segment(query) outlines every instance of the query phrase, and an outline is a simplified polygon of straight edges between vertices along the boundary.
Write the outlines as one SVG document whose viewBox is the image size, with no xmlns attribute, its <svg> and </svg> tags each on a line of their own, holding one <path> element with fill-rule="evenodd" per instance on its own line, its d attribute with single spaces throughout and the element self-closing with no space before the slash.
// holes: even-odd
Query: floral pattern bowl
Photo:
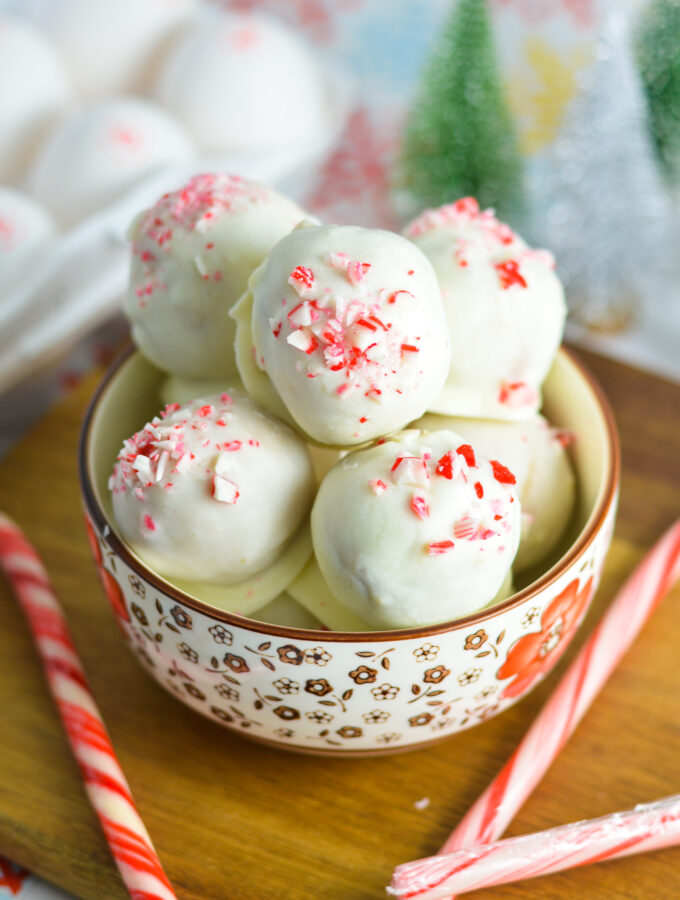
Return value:
<svg viewBox="0 0 680 900">
<path fill-rule="evenodd" d="M 596 587 L 612 535 L 619 481 L 618 440 L 613 416 L 599 386 L 570 352 L 560 350 L 544 387 L 544 412 L 552 423 L 572 433 L 571 453 L 579 490 L 578 507 L 561 548 L 506 601 L 459 620 L 433 626 L 388 632 L 352 633 L 307 630 L 263 623 L 218 609 L 178 589 L 144 565 L 118 537 L 106 484 L 121 442 L 157 412 L 161 374 L 132 350 L 108 372 L 92 401 L 83 425 L 79 464 L 88 535 L 106 595 L 125 640 L 147 672 L 183 702 L 218 723 L 254 739 L 301 752 L 347 755 L 387 753 L 418 747 L 452 735 L 496 715 L 530 691 L 554 666 L 578 629 Z"/>
</svg>

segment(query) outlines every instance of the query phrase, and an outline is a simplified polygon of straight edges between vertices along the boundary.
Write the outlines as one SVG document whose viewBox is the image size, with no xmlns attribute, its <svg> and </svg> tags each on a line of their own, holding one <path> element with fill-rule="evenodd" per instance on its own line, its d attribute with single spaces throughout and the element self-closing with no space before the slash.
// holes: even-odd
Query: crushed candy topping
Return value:
<svg viewBox="0 0 680 900">
<path fill-rule="evenodd" d="M 499 483 L 512 485 L 516 484 L 516 477 L 508 468 L 496 460 L 490 460 L 494 477 Z"/>
<path fill-rule="evenodd" d="M 498 274 L 500 284 L 503 289 L 507 289 L 514 285 L 518 285 L 523 288 L 527 288 L 527 283 L 525 279 L 519 271 L 519 264 L 517 260 L 511 259 L 495 264 L 494 267 Z"/>
</svg>

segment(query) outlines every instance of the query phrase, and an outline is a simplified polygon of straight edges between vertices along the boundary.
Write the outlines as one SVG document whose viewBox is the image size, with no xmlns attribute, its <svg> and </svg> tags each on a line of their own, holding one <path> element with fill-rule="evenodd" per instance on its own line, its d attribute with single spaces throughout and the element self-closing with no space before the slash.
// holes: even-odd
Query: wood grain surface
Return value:
<svg viewBox="0 0 680 900">
<path fill-rule="evenodd" d="M 33 430 L 0 465 L 0 507 L 19 522 L 42 555 L 65 608 L 94 691 L 146 823 L 180 900 L 355 900 L 383 897 L 394 864 L 433 853 L 510 753 L 564 669 L 566 660 L 528 698 L 497 718 L 431 748 L 391 757 L 354 760 L 305 757 L 246 742 L 184 707 L 145 676 L 121 640 L 98 583 L 82 526 L 75 460 L 79 424 L 93 378 Z M 5 583 L 0 582 L 0 851 L 85 900 L 122 900 L 126 896 L 85 795 L 45 685 L 25 624 Z M 509 835 L 603 814 L 680 791 L 680 591 L 676 588 L 662 604 L 553 767 L 512 824 Z M 630 570 L 665 527 L 680 513 L 680 387 L 621 365 L 582 353 L 610 397 L 621 430 L 623 453 L 622 494 L 617 528 L 604 579 L 585 624 L 567 656 L 571 657 Z M 680 897 L 680 852 L 678 848 L 473 894 L 474 898 L 649 898 L 675 900 Z M 431 804 L 420 811 L 413 804 L 426 796 Z"/>
</svg>

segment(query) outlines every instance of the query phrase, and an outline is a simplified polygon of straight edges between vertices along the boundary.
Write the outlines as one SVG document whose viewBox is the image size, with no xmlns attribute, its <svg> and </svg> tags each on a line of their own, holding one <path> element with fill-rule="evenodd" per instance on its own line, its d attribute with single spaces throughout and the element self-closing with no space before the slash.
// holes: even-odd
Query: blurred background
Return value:
<svg viewBox="0 0 680 900">
<path fill-rule="evenodd" d="M 554 251 L 570 302 L 569 339 L 674 379 L 680 379 L 680 258 L 677 237 L 680 215 L 680 4 L 674 0 L 316 0 L 117 0 L 0 0 L 0 451 L 64 391 L 96 365 L 106 361 L 125 338 L 126 326 L 119 311 L 127 275 L 126 228 L 134 213 L 196 171 L 226 170 L 274 185 L 326 221 L 396 229 L 416 211 L 473 193 L 533 242 Z"/>
</svg>

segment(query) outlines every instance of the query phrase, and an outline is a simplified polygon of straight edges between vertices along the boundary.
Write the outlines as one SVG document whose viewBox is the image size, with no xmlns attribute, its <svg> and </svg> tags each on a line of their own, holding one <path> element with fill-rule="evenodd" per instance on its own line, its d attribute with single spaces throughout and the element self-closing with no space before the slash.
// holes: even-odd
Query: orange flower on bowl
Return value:
<svg viewBox="0 0 680 900">
<path fill-rule="evenodd" d="M 541 617 L 541 631 L 524 635 L 513 644 L 508 653 L 506 660 L 497 672 L 497 679 L 514 678 L 504 688 L 500 696 L 504 698 L 514 698 L 525 692 L 534 681 L 547 672 L 562 654 L 577 627 L 590 598 L 593 580 L 592 576 L 579 592 L 579 580 L 575 578 L 546 608 Z"/>
</svg>

